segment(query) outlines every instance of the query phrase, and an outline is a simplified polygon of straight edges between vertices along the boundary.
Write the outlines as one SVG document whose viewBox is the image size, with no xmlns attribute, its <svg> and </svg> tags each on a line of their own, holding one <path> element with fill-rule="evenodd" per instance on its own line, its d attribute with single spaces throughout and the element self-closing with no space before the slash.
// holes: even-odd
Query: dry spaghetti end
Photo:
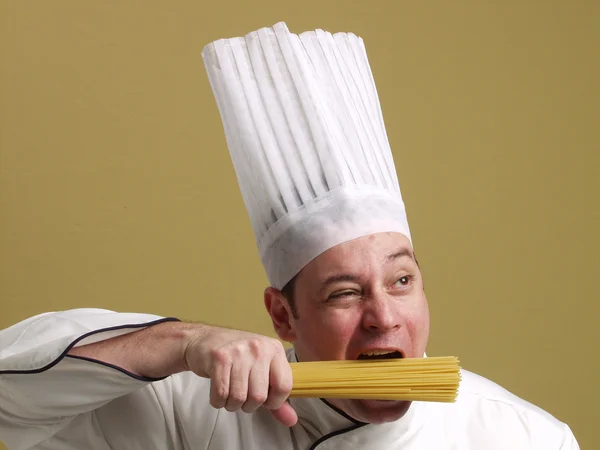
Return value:
<svg viewBox="0 0 600 450">
<path fill-rule="evenodd" d="M 291 363 L 294 382 L 290 397 L 338 398 L 446 402 L 455 402 L 461 378 L 459 360 L 455 357 L 429 357 L 427 358 L 412 358 L 369 360 L 344 360 Z"/>
</svg>

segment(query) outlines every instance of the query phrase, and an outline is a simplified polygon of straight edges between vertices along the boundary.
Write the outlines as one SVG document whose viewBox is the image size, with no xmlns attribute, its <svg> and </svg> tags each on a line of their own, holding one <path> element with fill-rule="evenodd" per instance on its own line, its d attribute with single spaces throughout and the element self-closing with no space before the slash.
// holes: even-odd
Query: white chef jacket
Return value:
<svg viewBox="0 0 600 450">
<path fill-rule="evenodd" d="M 32 317 L 0 332 L 0 439 L 12 450 L 155 450 L 328 450 L 332 449 L 409 450 L 510 450 L 530 449 L 543 450 L 575 450 L 579 447 L 569 427 L 541 409 L 515 396 L 489 380 L 464 370 L 456 403 L 414 402 L 405 416 L 397 421 L 384 424 L 367 424 L 358 422 L 321 399 L 290 399 L 300 418 L 293 428 L 284 427 L 262 408 L 252 414 L 215 409 L 209 405 L 210 381 L 187 372 L 157 380 L 138 377 L 118 367 L 66 355 L 73 346 L 102 340 L 170 319 L 146 314 L 119 313 L 97 309 L 77 309 Z M 289 351 L 289 361 L 295 361 L 294 352 Z"/>
</svg>

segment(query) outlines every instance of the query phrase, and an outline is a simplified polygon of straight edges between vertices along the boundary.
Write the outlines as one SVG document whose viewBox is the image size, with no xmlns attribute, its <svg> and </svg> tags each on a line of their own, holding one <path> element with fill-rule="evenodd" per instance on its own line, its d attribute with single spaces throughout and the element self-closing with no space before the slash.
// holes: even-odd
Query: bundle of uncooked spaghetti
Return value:
<svg viewBox="0 0 600 450">
<path fill-rule="evenodd" d="M 423 358 L 382 359 L 374 360 L 344 360 L 291 363 L 293 378 L 293 387 L 290 397 L 335 398 L 451 402 L 455 401 L 461 379 L 459 362 L 456 357 L 429 357 Z"/>
</svg>

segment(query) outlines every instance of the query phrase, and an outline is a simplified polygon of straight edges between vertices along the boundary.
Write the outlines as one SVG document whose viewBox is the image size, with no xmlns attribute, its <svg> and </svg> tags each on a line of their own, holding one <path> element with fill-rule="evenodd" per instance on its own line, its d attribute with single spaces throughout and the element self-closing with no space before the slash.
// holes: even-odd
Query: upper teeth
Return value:
<svg viewBox="0 0 600 450">
<path fill-rule="evenodd" d="M 372 351 L 361 353 L 368 356 L 374 356 L 388 354 L 393 353 L 396 351 L 382 350 L 375 350 L 373 351 Z"/>
</svg>

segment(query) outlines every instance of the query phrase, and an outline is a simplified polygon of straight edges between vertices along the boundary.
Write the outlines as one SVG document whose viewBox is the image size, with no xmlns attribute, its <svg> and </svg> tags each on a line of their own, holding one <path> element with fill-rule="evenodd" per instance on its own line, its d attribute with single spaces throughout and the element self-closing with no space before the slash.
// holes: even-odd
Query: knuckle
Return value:
<svg viewBox="0 0 600 450">
<path fill-rule="evenodd" d="M 287 377 L 283 378 L 280 378 L 275 381 L 272 386 L 272 389 L 275 393 L 283 395 L 283 394 L 287 395 L 292 390 L 293 386 L 293 380 Z"/>
<path fill-rule="evenodd" d="M 242 356 L 246 352 L 242 343 L 237 343 L 232 349 L 232 353 L 233 355 L 236 359 Z"/>
<path fill-rule="evenodd" d="M 286 362 L 287 362 L 286 350 L 282 342 L 276 339 L 273 339 L 273 343 L 272 344 L 275 354 L 276 358 L 280 358 Z"/>
<path fill-rule="evenodd" d="M 211 356 L 213 360 L 217 363 L 224 365 L 230 363 L 231 359 L 229 353 L 222 349 L 223 348 L 219 348 L 217 349 L 213 349 L 211 352 Z"/>
<path fill-rule="evenodd" d="M 255 356 L 260 354 L 261 351 L 263 346 L 261 340 L 257 338 L 251 338 L 247 343 L 249 351 Z"/>
<path fill-rule="evenodd" d="M 237 404 L 241 404 L 245 402 L 247 398 L 247 394 L 243 392 L 234 392 L 229 394 L 229 400 L 233 403 Z"/>
<path fill-rule="evenodd" d="M 248 399 L 251 402 L 255 404 L 264 404 L 267 399 L 267 394 L 263 392 L 257 392 L 251 394 Z"/>
<path fill-rule="evenodd" d="M 228 391 L 226 387 L 224 386 L 220 386 L 215 389 L 215 397 L 219 399 L 224 401 L 228 396 Z"/>
<path fill-rule="evenodd" d="M 228 393 L 228 388 L 224 383 L 220 382 L 213 383 L 212 390 L 211 400 L 211 405 L 213 401 L 214 402 L 222 406 L 226 400 L 228 396 L 229 392 Z"/>
</svg>

